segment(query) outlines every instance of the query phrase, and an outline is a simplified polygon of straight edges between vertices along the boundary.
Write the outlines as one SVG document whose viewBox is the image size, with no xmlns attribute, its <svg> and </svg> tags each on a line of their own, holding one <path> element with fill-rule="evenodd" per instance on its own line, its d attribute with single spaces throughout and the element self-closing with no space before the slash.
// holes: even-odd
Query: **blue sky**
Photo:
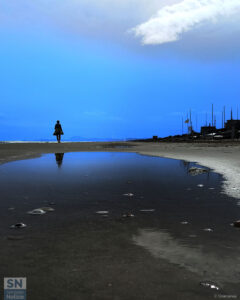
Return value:
<svg viewBox="0 0 240 300">
<path fill-rule="evenodd" d="M 240 71 L 240 44 L 239 40 L 240 26 L 240 4 L 235 0 L 188 0 L 182 1 L 128 0 L 104 1 L 88 0 L 50 1 L 38 0 L 34 2 L 26 0 L 21 1 L 13 0 L 7 2 L 0 0 L 0 80 L 1 84 L 0 93 L 1 104 L 0 117 L 0 140 L 28 140 L 51 139 L 55 122 L 58 118 L 63 126 L 66 141 L 76 136 L 88 139 L 100 138 L 104 139 L 111 138 L 116 139 L 148 137 L 155 135 L 164 136 L 182 132 L 181 121 L 191 107 L 194 126 L 204 124 L 207 113 L 209 122 L 212 102 L 217 118 L 217 125 L 221 126 L 221 111 L 225 104 L 228 117 L 232 106 L 235 118 L 240 95 L 239 79 Z"/>
</svg>

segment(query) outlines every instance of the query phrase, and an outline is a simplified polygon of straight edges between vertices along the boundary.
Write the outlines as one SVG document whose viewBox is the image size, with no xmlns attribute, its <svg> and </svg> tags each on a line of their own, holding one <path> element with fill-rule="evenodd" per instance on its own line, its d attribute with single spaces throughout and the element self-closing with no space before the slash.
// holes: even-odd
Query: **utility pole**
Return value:
<svg viewBox="0 0 240 300">
<path fill-rule="evenodd" d="M 182 136 L 183 134 L 183 115 L 182 117 Z"/>
<path fill-rule="evenodd" d="M 213 103 L 212 105 L 212 128 L 213 126 Z"/>
<path fill-rule="evenodd" d="M 232 107 L 231 110 L 231 120 L 233 120 L 233 116 Z"/>
<path fill-rule="evenodd" d="M 192 121 L 191 112 L 191 108 L 190 110 L 190 126 L 192 126 Z"/>
<path fill-rule="evenodd" d="M 225 105 L 224 107 L 224 129 L 225 127 Z"/>
</svg>

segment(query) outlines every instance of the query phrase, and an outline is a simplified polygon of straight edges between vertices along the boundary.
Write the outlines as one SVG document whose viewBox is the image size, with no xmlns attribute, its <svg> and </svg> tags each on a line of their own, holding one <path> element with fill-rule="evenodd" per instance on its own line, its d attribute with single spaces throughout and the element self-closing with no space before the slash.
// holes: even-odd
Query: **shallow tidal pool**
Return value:
<svg viewBox="0 0 240 300">
<path fill-rule="evenodd" d="M 1 240 L 0 255 L 2 259 L 0 272 L 2 277 L 27 277 L 29 299 L 181 299 L 210 299 L 223 296 L 236 298 L 240 292 L 239 284 L 240 276 L 240 231 L 229 224 L 240 218 L 239 207 L 236 200 L 221 193 L 222 177 L 210 170 L 197 176 L 191 176 L 189 169 L 197 166 L 193 163 L 130 153 L 92 152 L 47 154 L 39 158 L 12 162 L 0 166 L 0 194 Z M 33 209 L 51 207 L 53 211 L 48 211 L 41 215 L 29 214 Z M 28 226 L 21 229 L 12 229 L 11 225 L 22 222 Z"/>
</svg>

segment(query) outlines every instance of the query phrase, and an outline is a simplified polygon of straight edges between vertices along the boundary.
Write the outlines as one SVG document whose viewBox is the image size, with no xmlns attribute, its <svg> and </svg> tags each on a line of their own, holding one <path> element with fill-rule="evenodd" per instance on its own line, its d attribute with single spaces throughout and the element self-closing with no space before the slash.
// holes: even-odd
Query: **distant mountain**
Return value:
<svg viewBox="0 0 240 300">
<path fill-rule="evenodd" d="M 136 140 L 139 138 L 127 138 L 123 139 L 117 138 L 88 138 L 80 136 L 74 136 L 70 138 L 66 138 L 65 140 L 64 136 L 62 140 L 64 142 L 116 142 L 127 141 Z M 56 142 L 56 139 L 54 138 L 47 139 L 39 138 L 37 139 L 28 139 L 16 140 L 0 141 L 3 142 L 22 142 L 26 143 L 35 142 L 47 143 L 48 142 Z"/>
<path fill-rule="evenodd" d="M 108 142 L 113 141 L 123 141 L 126 139 L 108 138 L 89 138 L 78 136 L 74 136 L 70 138 L 70 141 L 77 141 L 82 142 L 80 141 L 92 142 L 90 141 L 95 142 L 99 142 L 103 141 L 101 142 L 106 141 Z"/>
</svg>

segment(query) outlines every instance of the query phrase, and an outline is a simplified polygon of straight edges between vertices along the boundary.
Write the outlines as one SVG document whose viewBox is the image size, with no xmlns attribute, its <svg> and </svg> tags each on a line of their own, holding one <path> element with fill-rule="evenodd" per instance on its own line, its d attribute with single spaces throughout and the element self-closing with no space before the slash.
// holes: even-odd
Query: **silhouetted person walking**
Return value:
<svg viewBox="0 0 240 300">
<path fill-rule="evenodd" d="M 60 143 L 61 139 L 61 135 L 65 134 L 63 133 L 61 125 L 59 120 L 57 120 L 57 122 L 55 126 L 54 136 L 55 135 L 56 135 L 58 143 Z"/>
</svg>

